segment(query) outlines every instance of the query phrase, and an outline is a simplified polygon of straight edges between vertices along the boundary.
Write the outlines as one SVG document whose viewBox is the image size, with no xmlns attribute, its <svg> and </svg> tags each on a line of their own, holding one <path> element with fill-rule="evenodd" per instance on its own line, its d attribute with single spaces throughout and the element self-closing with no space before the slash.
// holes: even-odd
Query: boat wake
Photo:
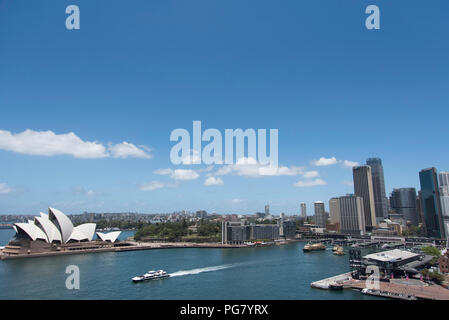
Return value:
<svg viewBox="0 0 449 320">
<path fill-rule="evenodd" d="M 234 264 L 226 264 L 228 265 L 213 266 L 211 267 L 199 268 L 188 270 L 181 270 L 170 274 L 170 277 L 184 276 L 187 275 L 193 275 L 205 272 L 209 272 L 221 270 L 230 268 L 236 265 Z"/>
</svg>

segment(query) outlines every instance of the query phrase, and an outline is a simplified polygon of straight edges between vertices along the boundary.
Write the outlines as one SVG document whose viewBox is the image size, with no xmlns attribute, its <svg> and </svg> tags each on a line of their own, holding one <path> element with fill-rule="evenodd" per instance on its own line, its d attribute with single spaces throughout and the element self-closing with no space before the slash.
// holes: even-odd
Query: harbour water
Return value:
<svg viewBox="0 0 449 320">
<path fill-rule="evenodd" d="M 286 245 L 257 248 L 229 249 L 176 248 L 126 252 L 111 252 L 0 261 L 0 299 L 195 299 L 377 299 L 352 290 L 334 291 L 313 289 L 309 286 L 311 282 L 349 271 L 347 255 L 343 256 L 333 255 L 331 249 L 308 253 L 302 251 L 304 244 L 299 242 Z M 156 269 L 164 269 L 173 276 L 168 279 L 138 283 L 131 283 L 131 277 Z M 67 290 L 65 283 L 68 276 L 65 272 L 68 265 L 77 265 L 80 271 L 80 290 Z M 13 230 L 0 230 L 0 245 L 4 245 L 14 234 Z M 131 232 L 125 232 L 121 238 L 131 236 Z"/>
</svg>

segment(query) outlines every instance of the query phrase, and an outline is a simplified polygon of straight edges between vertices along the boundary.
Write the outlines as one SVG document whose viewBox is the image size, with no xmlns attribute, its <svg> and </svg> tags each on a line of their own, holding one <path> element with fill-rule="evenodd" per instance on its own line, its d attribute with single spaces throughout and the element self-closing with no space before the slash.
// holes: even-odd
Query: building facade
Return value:
<svg viewBox="0 0 449 320">
<path fill-rule="evenodd" d="M 365 222 L 364 205 L 363 200 L 361 197 L 354 195 L 346 195 L 338 198 L 338 202 L 340 207 L 340 232 L 349 234 L 360 235 L 364 234 L 366 227 Z"/>
<path fill-rule="evenodd" d="M 366 231 L 371 231 L 376 225 L 376 221 L 375 208 L 373 188 L 372 178 L 371 167 L 366 165 L 367 166 L 357 166 L 353 167 L 353 171 L 354 191 L 355 195 L 361 197 L 363 201 L 365 219 L 365 225 Z"/>
<path fill-rule="evenodd" d="M 326 215 L 324 202 L 320 201 L 316 201 L 314 204 L 314 216 L 315 224 L 319 227 L 324 228 L 326 225 L 327 220 Z"/>
<path fill-rule="evenodd" d="M 286 239 L 294 239 L 296 236 L 296 223 L 297 222 L 288 220 L 282 222 L 283 236 Z"/>
<path fill-rule="evenodd" d="M 440 172 L 439 175 L 439 181 L 440 187 L 448 186 L 449 188 L 449 172 Z"/>
<path fill-rule="evenodd" d="M 265 217 L 266 216 L 270 215 L 270 208 L 268 204 L 266 205 L 265 206 L 265 211 L 264 209 L 265 213 Z"/>
<path fill-rule="evenodd" d="M 420 183 L 421 187 L 421 204 L 424 215 L 425 224 L 427 236 L 441 239 L 446 237 L 441 207 L 440 192 L 438 182 L 436 169 L 433 166 L 432 168 L 424 169 L 419 172 Z"/>
<path fill-rule="evenodd" d="M 375 208 L 376 222 L 378 223 L 387 217 L 388 211 L 388 203 L 385 189 L 384 172 L 382 162 L 380 158 L 367 158 L 366 164 L 371 167 L 371 171 L 373 188 L 374 204 Z"/>
<path fill-rule="evenodd" d="M 307 217 L 307 208 L 306 203 L 302 202 L 300 205 L 300 209 L 301 213 L 300 211 L 301 218 L 306 219 Z"/>
<path fill-rule="evenodd" d="M 390 200 L 391 208 L 396 214 L 402 216 L 403 219 L 413 226 L 417 226 L 419 222 L 419 216 L 416 199 L 417 197 L 415 188 L 397 188 L 392 191 Z"/>
<path fill-rule="evenodd" d="M 280 228 L 278 224 L 264 224 L 258 225 L 254 224 L 250 225 L 245 225 L 240 222 L 222 222 L 222 244 L 241 244 L 245 242 L 259 240 L 276 240 L 280 239 Z M 290 231 L 289 226 L 284 225 L 284 232 L 287 232 L 287 235 L 290 235 Z"/>
<path fill-rule="evenodd" d="M 331 224 L 336 225 L 336 230 L 337 232 L 340 231 L 340 222 L 341 218 L 340 211 L 340 207 L 339 198 L 331 198 L 329 201 L 329 208 L 330 220 Z"/>
<path fill-rule="evenodd" d="M 441 211 L 443 218 L 443 224 L 446 238 L 447 237 L 449 237 L 449 172 L 440 172 L 439 175 L 440 198 Z"/>
</svg>

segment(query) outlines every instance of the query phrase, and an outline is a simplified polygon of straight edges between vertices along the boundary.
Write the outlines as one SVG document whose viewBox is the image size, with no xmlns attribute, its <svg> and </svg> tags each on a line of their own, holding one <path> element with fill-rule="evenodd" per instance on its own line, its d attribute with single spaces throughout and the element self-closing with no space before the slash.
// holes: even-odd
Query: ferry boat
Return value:
<svg viewBox="0 0 449 320">
<path fill-rule="evenodd" d="M 333 249 L 333 254 L 336 255 L 342 255 L 346 254 L 344 252 L 344 248 L 340 246 L 335 246 Z"/>
<path fill-rule="evenodd" d="M 320 250 L 325 250 L 326 248 L 326 246 L 322 243 L 309 243 L 304 246 L 303 251 L 306 252 Z"/>
<path fill-rule="evenodd" d="M 146 273 L 140 276 L 133 277 L 132 280 L 134 282 L 139 282 L 149 280 L 155 280 L 162 279 L 170 277 L 170 275 L 166 272 L 162 270 L 157 270 L 159 271 L 149 271 Z"/>
</svg>

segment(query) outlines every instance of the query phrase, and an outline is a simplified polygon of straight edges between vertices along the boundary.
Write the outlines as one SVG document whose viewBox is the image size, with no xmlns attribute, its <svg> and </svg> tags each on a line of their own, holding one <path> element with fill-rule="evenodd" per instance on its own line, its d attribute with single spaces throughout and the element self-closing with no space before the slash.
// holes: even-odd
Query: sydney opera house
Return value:
<svg viewBox="0 0 449 320">
<path fill-rule="evenodd" d="M 12 226 L 16 232 L 15 238 L 8 243 L 2 253 L 8 255 L 19 255 L 61 253 L 74 251 L 100 249 L 105 249 L 113 247 L 120 233 L 120 231 L 106 233 L 96 232 L 96 223 L 87 223 L 76 226 L 74 226 L 71 220 L 62 212 L 53 208 L 48 208 L 48 214 L 42 213 L 25 223 L 17 223 Z M 97 238 L 94 239 L 96 233 Z"/>
</svg>

